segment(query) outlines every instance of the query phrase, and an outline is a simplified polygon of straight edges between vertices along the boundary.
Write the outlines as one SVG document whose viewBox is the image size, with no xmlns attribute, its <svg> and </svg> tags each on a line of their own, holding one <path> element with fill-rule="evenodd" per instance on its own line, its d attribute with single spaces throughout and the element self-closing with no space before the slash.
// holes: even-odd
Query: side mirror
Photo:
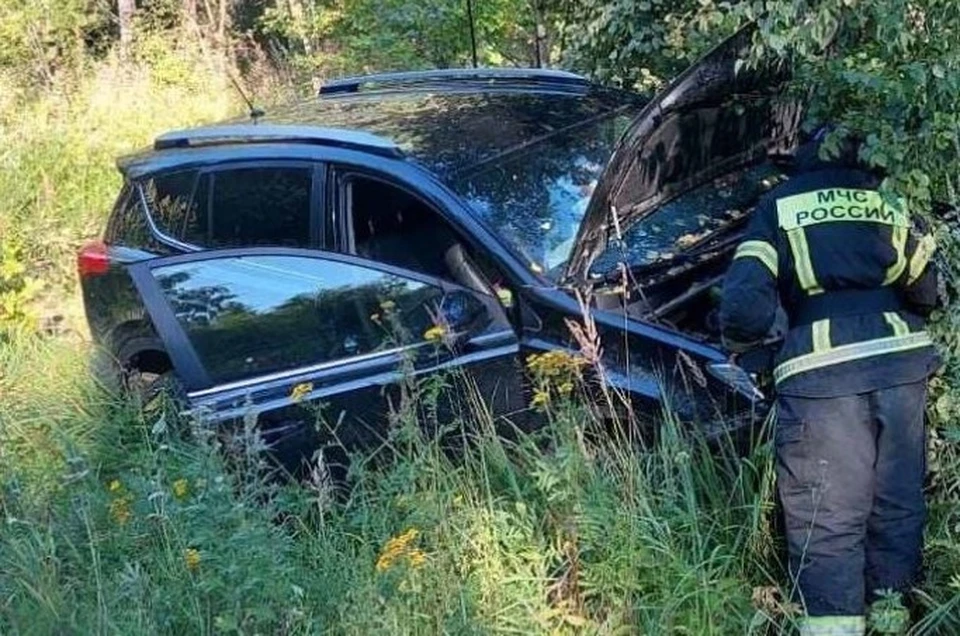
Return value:
<svg viewBox="0 0 960 636">
<path fill-rule="evenodd" d="M 446 294 L 442 299 L 440 307 L 440 317 L 445 325 L 454 333 L 470 329 L 484 313 L 484 308 L 471 294 L 465 291 L 459 290 Z"/>
<path fill-rule="evenodd" d="M 434 305 L 429 311 L 438 330 L 437 340 L 442 339 L 447 346 L 457 349 L 465 345 L 474 336 L 485 328 L 490 321 L 488 310 L 480 300 L 472 293 L 466 290 L 456 289 L 447 292 L 438 304 Z"/>
</svg>

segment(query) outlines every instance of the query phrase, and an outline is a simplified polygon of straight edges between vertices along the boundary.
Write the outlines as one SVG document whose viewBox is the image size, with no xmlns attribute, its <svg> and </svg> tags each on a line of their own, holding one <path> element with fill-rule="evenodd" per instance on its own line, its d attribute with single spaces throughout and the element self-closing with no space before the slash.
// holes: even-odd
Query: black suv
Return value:
<svg viewBox="0 0 960 636">
<path fill-rule="evenodd" d="M 778 91 L 777 75 L 753 70 L 738 61 L 751 33 L 746 30 L 713 51 L 653 100 L 591 84 L 579 76 L 557 71 L 489 69 L 375 75 L 329 83 L 312 99 L 252 122 L 237 122 L 168 133 L 156 139 L 153 149 L 118 161 L 125 182 L 102 241 L 83 248 L 78 264 L 92 336 L 130 372 L 153 376 L 175 374 L 189 404 L 219 423 L 255 410 L 270 440 L 303 449 L 311 404 L 323 404 L 327 417 L 340 423 L 338 440 L 351 446 L 381 434 L 386 403 L 405 369 L 421 375 L 452 368 L 465 370 L 496 414 L 525 408 L 524 361 L 531 353 L 578 350 L 567 321 L 582 321 L 586 310 L 594 322 L 603 354 L 604 381 L 625 392 L 639 412 L 658 411 L 666 397 L 680 413 L 708 425 L 750 422 L 763 395 L 747 373 L 730 363 L 717 345 L 716 292 L 756 199 L 782 176 L 773 158 L 795 146 L 801 109 Z M 436 346 L 439 324 L 446 346 Z"/>
</svg>

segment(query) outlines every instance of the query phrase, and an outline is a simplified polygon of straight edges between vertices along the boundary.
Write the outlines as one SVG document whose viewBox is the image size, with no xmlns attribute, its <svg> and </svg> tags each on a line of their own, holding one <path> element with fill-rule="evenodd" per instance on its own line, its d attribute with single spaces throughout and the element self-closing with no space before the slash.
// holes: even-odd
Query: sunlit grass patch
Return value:
<svg viewBox="0 0 960 636">
<path fill-rule="evenodd" d="M 192 60 L 187 81 L 173 83 L 163 79 L 164 59 L 151 66 L 105 64 L 81 78 L 63 77 L 62 83 L 40 97 L 11 104 L 0 113 L 0 189 L 4 194 L 0 202 L 0 235 L 6 244 L 15 240 L 23 249 L 22 257 L 32 279 L 43 280 L 43 306 L 47 312 L 64 312 L 64 297 L 74 290 L 74 253 L 83 240 L 100 236 L 107 217 L 120 189 L 121 179 L 115 164 L 117 157 L 147 147 L 156 135 L 171 129 L 215 121 L 238 114 L 238 98 L 221 71 Z M 0 76 L 0 94 L 17 95 L 13 78 Z M 79 311 L 68 311 L 71 327 L 81 327 Z M 177 60 L 177 52 L 167 52 L 169 64 L 187 64 Z"/>
</svg>

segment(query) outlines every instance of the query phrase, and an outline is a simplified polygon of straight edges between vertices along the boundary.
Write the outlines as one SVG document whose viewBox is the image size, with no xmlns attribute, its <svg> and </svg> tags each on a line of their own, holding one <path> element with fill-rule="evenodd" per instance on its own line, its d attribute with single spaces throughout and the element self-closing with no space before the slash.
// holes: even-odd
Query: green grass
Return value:
<svg viewBox="0 0 960 636">
<path fill-rule="evenodd" d="M 748 458 L 714 455 L 670 425 L 656 447 L 644 449 L 598 433 L 584 405 L 561 404 L 544 434 L 508 442 L 496 437 L 479 407 L 467 422 L 451 423 L 474 431 L 476 443 L 455 462 L 419 433 L 416 407 L 399 412 L 392 430 L 396 461 L 381 467 L 358 460 L 351 496 L 337 500 L 324 483 L 280 486 L 263 480 L 257 468 L 255 429 L 236 433 L 230 445 L 235 466 L 227 471 L 222 439 L 176 435 L 178 422 L 171 412 L 144 412 L 97 385 L 73 280 L 73 252 L 83 240 L 99 234 L 118 186 L 114 157 L 146 144 L 158 132 L 238 112 L 221 75 L 190 58 L 169 53 L 150 68 L 104 67 L 29 99 L 9 76 L 0 81 L 0 223 L 5 255 L 0 261 L 0 306 L 12 298 L 35 315 L 6 320 L 0 340 L 0 634 L 37 634 L 547 633 L 733 634 L 791 632 L 790 608 L 781 601 L 788 589 L 772 530 L 772 450 L 763 444 Z M 960 412 L 953 325 L 960 313 L 950 309 L 937 323 L 950 365 L 934 389 L 930 409 L 936 421 L 932 510 L 927 541 L 926 617 L 916 633 L 960 632 L 960 465 L 957 434 L 951 423 Z M 67 334 L 54 337 L 35 336 L 38 315 L 66 314 Z M 40 291 L 22 292 L 25 277 L 41 282 Z"/>
<path fill-rule="evenodd" d="M 490 422 L 478 413 L 461 423 L 477 442 L 458 459 L 447 458 L 436 441 L 421 435 L 414 403 L 397 412 L 390 439 L 396 461 L 378 467 L 358 457 L 352 492 L 338 500 L 325 482 L 281 485 L 261 478 L 254 427 L 225 440 L 205 435 L 183 437 L 173 414 L 163 409 L 147 414 L 98 386 L 87 371 L 89 350 L 67 340 L 26 337 L 7 345 L 0 359 L 5 373 L 0 396 L 0 509 L 0 633 L 245 633 L 536 633 L 763 634 L 789 630 L 791 611 L 781 602 L 787 592 L 772 528 L 772 463 L 768 444 L 745 458 L 710 451 L 669 421 L 656 447 L 644 449 L 596 431 L 587 410 L 571 403 L 557 405 L 545 432 L 508 442 L 494 435 Z M 930 612 L 923 633 L 951 633 L 960 620 L 955 512 L 936 509 L 928 540 Z"/>
<path fill-rule="evenodd" d="M 654 633 L 727 634 L 766 622 L 750 601 L 755 586 L 771 586 L 778 576 L 769 533 L 770 466 L 767 448 L 748 461 L 715 461 L 702 449 L 670 435 L 648 453 L 591 431 L 585 412 L 571 405 L 560 409 L 543 439 L 499 440 L 483 417 L 463 425 L 476 433 L 477 444 L 460 459 L 447 458 L 434 441 L 420 436 L 415 409 L 399 413 L 393 429 L 396 460 L 385 467 L 358 469 L 355 488 L 345 500 L 335 501 L 327 486 L 279 486 L 259 478 L 252 456 L 240 451 L 239 469 L 225 470 L 220 445 L 204 437 L 188 442 L 170 433 L 175 421 L 169 413 L 148 417 L 94 385 L 86 371 L 87 352 L 65 342 L 25 339 L 7 348 L 2 421 L 4 527 L 0 533 L 0 633 L 31 633 L 358 633 L 614 631 Z M 387 541 L 413 528 L 418 535 L 391 559 L 382 557 Z M 191 568 L 188 553 L 200 561 Z"/>
<path fill-rule="evenodd" d="M 120 176 L 114 165 L 117 157 L 146 147 L 156 135 L 167 130 L 238 114 L 237 97 L 223 77 L 198 62 L 172 52 L 155 67 L 123 67 L 109 63 L 80 78 L 65 77 L 40 97 L 26 98 L 15 78 L 0 73 L 0 222 L 0 235 L 8 255 L 29 266 L 25 276 L 40 288 L 30 295 L 32 314 L 27 321 L 33 326 L 38 319 L 56 314 L 65 315 L 72 326 L 83 324 L 74 290 L 74 254 L 84 240 L 101 235 L 106 218 L 119 191 Z M 0 257 L 0 301 L 4 298 L 4 284 L 11 278 Z M 0 302 L 0 322 L 5 317 L 4 304 Z"/>
</svg>

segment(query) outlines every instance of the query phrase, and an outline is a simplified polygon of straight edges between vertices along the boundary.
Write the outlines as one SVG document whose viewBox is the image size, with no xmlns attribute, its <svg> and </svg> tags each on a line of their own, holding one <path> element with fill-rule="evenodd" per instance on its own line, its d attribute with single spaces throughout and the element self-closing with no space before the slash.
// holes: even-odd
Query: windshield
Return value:
<svg viewBox="0 0 960 636">
<path fill-rule="evenodd" d="M 510 153 L 505 157 L 482 164 L 457 176 L 451 185 L 467 202 L 478 216 L 482 218 L 524 257 L 532 270 L 553 279 L 559 278 L 571 254 L 578 231 L 594 189 L 622 134 L 637 113 L 632 110 L 558 132 L 517 152 Z"/>
</svg>

